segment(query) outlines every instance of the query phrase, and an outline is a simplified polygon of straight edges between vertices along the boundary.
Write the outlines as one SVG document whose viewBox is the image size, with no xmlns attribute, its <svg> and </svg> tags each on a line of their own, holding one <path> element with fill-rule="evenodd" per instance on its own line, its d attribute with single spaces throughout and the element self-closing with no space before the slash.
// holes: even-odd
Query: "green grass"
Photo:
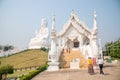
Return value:
<svg viewBox="0 0 120 80">
<path fill-rule="evenodd" d="M 13 66 L 13 67 L 18 69 L 19 68 L 24 68 L 34 66 L 44 66 L 42 65 L 46 64 L 46 62 L 48 59 L 48 54 L 45 52 L 41 50 L 26 50 L 21 52 L 20 52 L 16 54 L 5 58 L 1 58 L 0 60 L 1 62 L 1 66 L 4 65 L 5 65 L 9 64 Z"/>
</svg>

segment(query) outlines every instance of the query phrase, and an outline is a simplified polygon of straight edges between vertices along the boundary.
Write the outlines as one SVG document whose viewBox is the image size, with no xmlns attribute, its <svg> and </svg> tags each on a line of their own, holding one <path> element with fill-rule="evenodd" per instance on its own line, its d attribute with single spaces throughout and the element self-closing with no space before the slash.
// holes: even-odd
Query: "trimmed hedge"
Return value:
<svg viewBox="0 0 120 80">
<path fill-rule="evenodd" d="M 33 71 L 26 75 L 21 76 L 20 79 L 21 80 L 30 80 L 39 73 L 47 69 L 48 65 L 45 65 L 45 66 L 38 68 L 34 71 Z"/>
</svg>

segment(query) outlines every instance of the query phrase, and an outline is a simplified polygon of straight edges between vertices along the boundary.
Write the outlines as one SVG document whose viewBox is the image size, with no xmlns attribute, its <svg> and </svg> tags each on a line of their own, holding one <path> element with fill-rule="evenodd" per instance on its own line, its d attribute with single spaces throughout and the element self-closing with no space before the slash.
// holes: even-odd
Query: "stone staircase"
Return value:
<svg viewBox="0 0 120 80">
<path fill-rule="evenodd" d="M 70 62 L 74 59 L 79 58 L 80 60 L 80 66 L 79 64 L 80 68 L 87 68 L 87 61 L 86 60 L 81 53 L 79 49 L 74 49 L 76 50 L 71 50 L 63 51 L 63 54 L 62 52 L 59 59 L 60 65 L 59 63 L 60 68 L 70 68 Z"/>
</svg>

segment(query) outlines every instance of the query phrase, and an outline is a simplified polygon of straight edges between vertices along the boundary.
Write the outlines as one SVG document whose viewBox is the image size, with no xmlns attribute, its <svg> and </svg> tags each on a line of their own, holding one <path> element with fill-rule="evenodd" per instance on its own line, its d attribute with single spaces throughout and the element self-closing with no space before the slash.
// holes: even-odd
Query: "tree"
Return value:
<svg viewBox="0 0 120 80">
<path fill-rule="evenodd" d="M 42 50 L 46 52 L 48 52 L 49 49 L 45 48 L 46 47 L 41 47 L 40 50 Z"/>
<path fill-rule="evenodd" d="M 6 80 L 7 76 L 7 74 L 12 74 L 14 70 L 13 67 L 14 66 L 8 65 L 4 66 L 0 66 L 0 75 L 2 76 L 2 80 Z"/>
<path fill-rule="evenodd" d="M 0 44 L 0 50 L 2 50 L 2 46 Z"/>
<path fill-rule="evenodd" d="M 120 37 L 119 39 L 113 42 L 110 42 L 105 44 L 106 50 L 106 54 L 114 58 L 120 58 Z"/>
<path fill-rule="evenodd" d="M 4 45 L 3 51 L 5 51 L 6 53 L 6 51 L 14 49 L 14 47 L 10 45 L 6 45 L 5 47 Z"/>
</svg>

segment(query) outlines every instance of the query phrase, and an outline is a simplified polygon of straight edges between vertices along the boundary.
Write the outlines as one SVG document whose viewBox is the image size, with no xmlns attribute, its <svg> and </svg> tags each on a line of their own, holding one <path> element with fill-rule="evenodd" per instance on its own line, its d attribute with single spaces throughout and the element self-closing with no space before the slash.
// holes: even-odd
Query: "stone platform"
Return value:
<svg viewBox="0 0 120 80">
<path fill-rule="evenodd" d="M 95 75 L 89 75 L 87 71 L 87 69 L 78 69 L 74 70 L 66 69 L 60 69 L 59 71 L 55 71 L 51 72 L 45 71 L 39 74 L 32 79 L 33 80 L 120 80 L 119 73 L 120 75 L 120 63 L 119 65 L 115 65 L 109 64 L 108 66 L 106 63 L 103 69 L 103 70 L 105 74 L 104 76 L 100 76 L 99 74 L 99 70 L 97 70 L 99 69 L 95 70 Z"/>
</svg>

